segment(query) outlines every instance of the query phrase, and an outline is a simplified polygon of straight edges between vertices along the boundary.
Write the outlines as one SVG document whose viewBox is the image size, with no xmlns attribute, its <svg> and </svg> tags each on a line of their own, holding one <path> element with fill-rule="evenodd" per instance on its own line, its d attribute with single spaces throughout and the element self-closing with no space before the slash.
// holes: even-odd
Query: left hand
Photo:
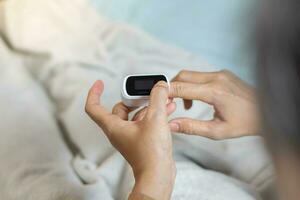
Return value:
<svg viewBox="0 0 300 200">
<path fill-rule="evenodd" d="M 93 120 L 101 127 L 113 146 L 119 151 L 132 167 L 136 182 L 133 192 L 142 193 L 154 198 L 161 199 L 168 199 L 170 198 L 175 177 L 175 166 L 172 154 L 172 140 L 167 118 L 167 114 L 175 110 L 175 106 L 172 102 L 166 106 L 168 98 L 168 85 L 164 82 L 158 82 L 151 91 L 149 107 L 143 110 L 135 117 L 135 121 L 128 121 L 128 115 L 132 110 L 121 103 L 117 104 L 113 109 L 111 114 L 100 104 L 99 100 L 104 88 L 103 82 L 97 81 L 89 92 L 86 104 L 86 111 Z"/>
<path fill-rule="evenodd" d="M 170 86 L 170 97 L 175 98 L 182 98 L 186 109 L 190 109 L 192 106 L 192 100 L 198 100 L 213 106 L 215 111 L 214 118 L 208 121 L 188 118 L 179 118 L 175 119 L 170 122 L 172 131 L 177 132 L 202 136 L 217 140 L 226 139 L 259 134 L 261 128 L 255 89 L 250 86 L 229 71 L 224 70 L 217 72 L 201 72 L 189 71 L 183 70 L 173 80 Z"/>
</svg>

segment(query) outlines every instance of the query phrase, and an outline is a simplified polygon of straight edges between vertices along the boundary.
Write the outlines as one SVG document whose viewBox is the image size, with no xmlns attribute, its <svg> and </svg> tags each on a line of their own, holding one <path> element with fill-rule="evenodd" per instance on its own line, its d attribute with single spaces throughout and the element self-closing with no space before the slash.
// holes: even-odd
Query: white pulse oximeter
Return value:
<svg viewBox="0 0 300 200">
<path fill-rule="evenodd" d="M 122 100 L 125 105 L 129 107 L 137 107 L 146 106 L 148 103 L 150 94 L 153 87 L 156 83 L 160 81 L 164 81 L 168 83 L 169 86 L 169 81 L 167 77 L 164 75 L 146 74 L 142 74 L 140 75 L 130 75 L 126 77 L 125 78 L 123 83 L 122 94 Z"/>
</svg>

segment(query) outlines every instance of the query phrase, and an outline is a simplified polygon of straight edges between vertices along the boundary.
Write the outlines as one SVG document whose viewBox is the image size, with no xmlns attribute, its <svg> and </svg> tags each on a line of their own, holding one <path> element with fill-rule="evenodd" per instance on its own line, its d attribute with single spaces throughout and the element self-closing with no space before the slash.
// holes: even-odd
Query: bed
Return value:
<svg viewBox="0 0 300 200">
<path fill-rule="evenodd" d="M 171 77 L 184 67 L 192 70 L 211 71 L 220 69 L 208 61 L 209 51 L 202 55 L 201 50 L 205 45 L 192 47 L 193 39 L 188 41 L 183 32 L 177 36 L 169 33 L 176 32 L 170 26 L 159 34 L 160 28 L 155 28 L 157 19 L 154 15 L 147 19 L 151 12 L 150 8 L 157 10 L 156 1 L 147 2 L 127 1 L 117 4 L 113 0 L 108 3 L 103 1 L 93 2 L 94 8 L 85 0 L 73 0 L 71 5 L 69 0 L 6 0 L 0 2 L 0 112 L 3 117 L 0 123 L 0 199 L 44 200 L 73 199 L 71 200 L 125 199 L 134 182 L 131 170 L 121 155 L 112 148 L 102 132 L 87 116 L 83 110 L 88 89 L 96 79 L 104 80 L 106 87 L 102 103 L 109 109 L 120 100 L 120 95 L 114 91 L 120 91 L 122 78 L 131 73 L 163 73 Z M 174 150 L 178 173 L 172 199 L 212 199 L 217 200 L 238 199 L 243 200 L 260 199 L 271 184 L 274 178 L 272 165 L 260 137 L 249 137 L 218 142 L 199 137 L 174 135 Z M 213 113 L 211 107 L 198 101 L 191 112 L 185 112 L 179 100 L 179 108 L 173 117 L 180 116 L 208 119 Z M 168 7 L 161 5 L 164 14 Z M 164 22 L 170 25 L 173 18 L 169 18 L 170 22 Z M 184 187 L 189 183 L 189 188 Z"/>
</svg>

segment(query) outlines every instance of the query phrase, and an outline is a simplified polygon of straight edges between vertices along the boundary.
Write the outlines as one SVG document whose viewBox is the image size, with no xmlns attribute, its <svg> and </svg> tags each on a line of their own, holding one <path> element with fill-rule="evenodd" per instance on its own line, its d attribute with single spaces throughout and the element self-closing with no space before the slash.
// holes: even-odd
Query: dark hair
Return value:
<svg viewBox="0 0 300 200">
<path fill-rule="evenodd" d="M 258 64 L 257 72 L 258 74 L 258 82 L 260 90 L 262 117 L 263 115 L 265 137 L 273 153 L 277 153 L 283 150 L 291 150 L 300 153 L 300 0 L 266 0 L 262 6 L 262 10 L 257 30 Z"/>
</svg>

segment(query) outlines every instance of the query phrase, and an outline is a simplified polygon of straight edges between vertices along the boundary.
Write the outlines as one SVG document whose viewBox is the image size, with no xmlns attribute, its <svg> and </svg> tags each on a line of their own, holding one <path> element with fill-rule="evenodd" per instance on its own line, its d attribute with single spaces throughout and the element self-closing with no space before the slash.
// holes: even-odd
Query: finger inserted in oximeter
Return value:
<svg viewBox="0 0 300 200">
<path fill-rule="evenodd" d="M 144 75 L 130 75 L 126 77 L 125 78 L 123 83 L 122 94 L 122 100 L 125 105 L 129 107 L 139 107 L 144 106 L 148 104 L 150 94 L 152 89 L 156 83 L 160 81 L 164 81 L 168 83 L 169 84 L 168 78 L 164 75 L 156 75 L 154 74 L 148 75 L 142 74 Z"/>
</svg>

